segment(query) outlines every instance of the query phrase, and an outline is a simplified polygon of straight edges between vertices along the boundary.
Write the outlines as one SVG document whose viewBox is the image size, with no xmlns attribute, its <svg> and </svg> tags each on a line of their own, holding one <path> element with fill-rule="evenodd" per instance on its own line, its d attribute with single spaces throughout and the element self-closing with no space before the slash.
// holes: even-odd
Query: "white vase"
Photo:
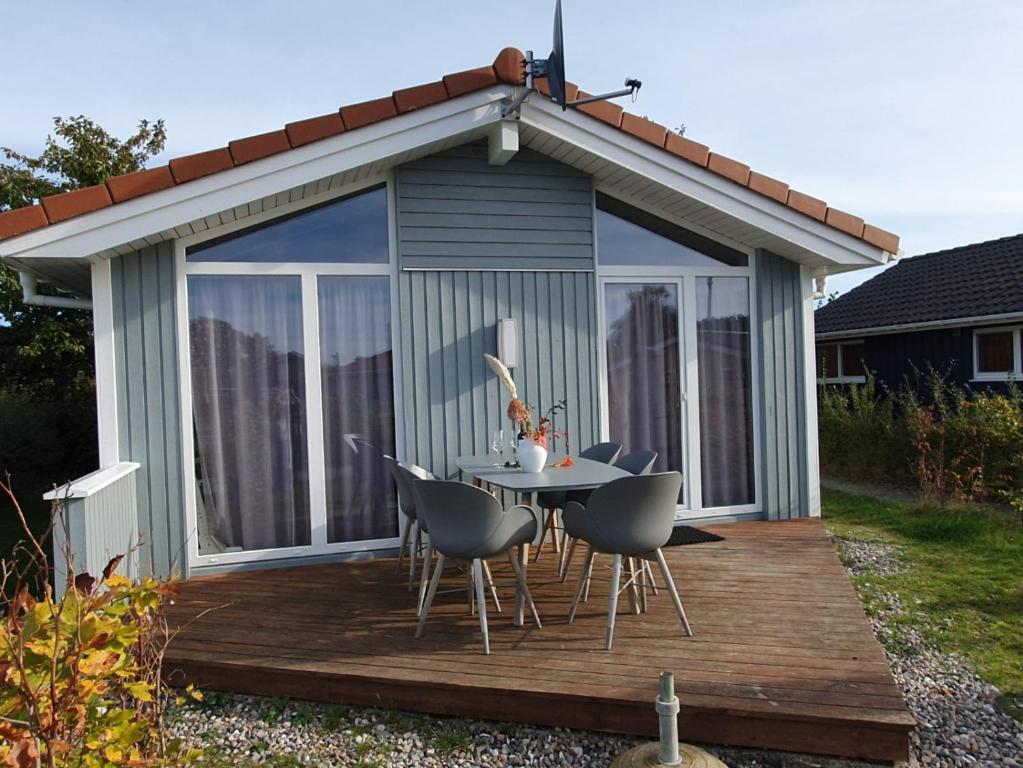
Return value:
<svg viewBox="0 0 1023 768">
<path fill-rule="evenodd" d="M 528 438 L 519 438 L 517 446 L 517 454 L 518 460 L 523 472 L 532 473 L 537 473 L 543 470 L 547 459 L 548 453 L 547 449 L 537 443 L 533 440 Z"/>
</svg>

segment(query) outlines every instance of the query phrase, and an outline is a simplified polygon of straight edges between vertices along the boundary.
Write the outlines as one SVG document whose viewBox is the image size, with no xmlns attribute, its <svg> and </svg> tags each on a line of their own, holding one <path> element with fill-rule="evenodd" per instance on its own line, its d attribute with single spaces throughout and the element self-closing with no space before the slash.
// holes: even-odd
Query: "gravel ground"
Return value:
<svg viewBox="0 0 1023 768">
<path fill-rule="evenodd" d="M 185 705 L 171 712 L 171 733 L 208 751 L 201 764 L 215 768 L 299 768 L 303 766 L 343 766 L 435 768 L 530 766 L 602 767 L 639 741 L 602 734 L 460 719 L 436 718 L 390 710 L 321 705 L 271 699 L 210 693 L 202 704 Z M 874 631 L 885 646 L 892 669 L 920 725 L 912 740 L 911 766 L 981 766 L 1023 768 L 1023 725 L 994 707 L 999 691 L 970 672 L 957 657 L 935 651 L 916 630 L 891 620 L 905 610 L 897 595 L 883 595 L 884 607 L 872 621 Z M 859 768 L 866 764 L 791 754 L 711 747 L 707 748 L 732 768 Z M 851 574 L 895 574 L 904 568 L 898 548 L 888 544 L 836 538 L 844 564 Z"/>
</svg>

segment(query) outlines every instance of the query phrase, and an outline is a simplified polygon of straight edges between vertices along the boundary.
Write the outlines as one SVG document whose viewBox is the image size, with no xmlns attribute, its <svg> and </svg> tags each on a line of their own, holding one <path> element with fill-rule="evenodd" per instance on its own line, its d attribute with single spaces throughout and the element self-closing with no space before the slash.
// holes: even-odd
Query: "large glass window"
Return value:
<svg viewBox="0 0 1023 768">
<path fill-rule="evenodd" d="M 623 444 L 623 452 L 654 450 L 658 455 L 654 471 L 684 470 L 680 368 L 679 311 L 677 286 L 673 283 L 652 282 L 648 283 L 606 283 L 605 288 L 607 383 L 610 439 Z"/>
<path fill-rule="evenodd" d="M 187 278 L 198 546 L 201 555 L 310 545 L 310 517 L 301 278 L 289 276 L 191 276 Z"/>
<path fill-rule="evenodd" d="M 977 332 L 976 337 L 977 359 L 977 373 L 986 374 L 1007 374 L 1016 371 L 1015 354 L 1015 341 L 1013 329 L 1001 331 Z"/>
<path fill-rule="evenodd" d="M 389 259 L 386 191 L 383 186 L 275 219 L 268 223 L 188 247 L 186 260 L 193 262 L 387 263 Z"/>
<path fill-rule="evenodd" d="M 703 506 L 707 508 L 750 504 L 755 502 L 749 288 L 747 277 L 697 277 L 696 282 L 696 327 L 698 364 L 702 495 Z"/>
<path fill-rule="evenodd" d="M 601 266 L 669 266 L 674 267 L 745 266 L 749 263 L 746 255 L 610 197 L 597 194 L 596 226 L 598 243 L 598 259 Z"/>
<path fill-rule="evenodd" d="M 382 455 L 394 455 L 393 375 L 389 278 L 382 276 L 322 276 L 318 278 L 320 355 L 322 387 L 326 476 L 327 536 L 329 543 L 397 537 L 397 505 L 394 485 Z"/>
</svg>

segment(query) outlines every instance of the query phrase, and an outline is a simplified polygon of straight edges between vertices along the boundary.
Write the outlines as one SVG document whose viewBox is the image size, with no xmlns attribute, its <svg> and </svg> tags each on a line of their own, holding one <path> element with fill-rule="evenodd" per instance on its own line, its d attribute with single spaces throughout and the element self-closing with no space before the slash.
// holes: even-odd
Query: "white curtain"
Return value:
<svg viewBox="0 0 1023 768">
<path fill-rule="evenodd" d="M 200 553 L 302 546 L 310 543 L 308 469 L 300 278 L 288 276 L 188 276 L 188 293 L 196 474 L 201 496 Z"/>
<path fill-rule="evenodd" d="M 394 454 L 393 374 L 389 278 L 381 276 L 320 276 L 318 280 L 320 336 L 326 476 L 327 532 L 330 543 L 397 537 L 397 501 L 393 481 L 381 457 Z"/>
<path fill-rule="evenodd" d="M 753 431 L 752 414 L 750 320 L 747 277 L 701 277 L 696 280 L 697 308 L 697 347 L 700 393 L 700 421 L 702 500 L 704 508 L 754 503 Z"/>
<path fill-rule="evenodd" d="M 609 421 L 609 437 L 623 445 L 623 453 L 641 450 L 655 450 L 658 455 L 653 471 L 683 470 L 683 455 L 681 439 L 681 395 L 678 326 L 678 298 L 675 284 L 638 284 L 606 283 L 605 288 Z"/>
</svg>

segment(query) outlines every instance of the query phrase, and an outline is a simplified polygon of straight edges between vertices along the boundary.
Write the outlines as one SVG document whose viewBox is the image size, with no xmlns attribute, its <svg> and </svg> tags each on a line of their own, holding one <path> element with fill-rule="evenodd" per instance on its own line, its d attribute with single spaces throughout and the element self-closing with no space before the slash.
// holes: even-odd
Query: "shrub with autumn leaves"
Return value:
<svg viewBox="0 0 1023 768">
<path fill-rule="evenodd" d="M 165 738 L 164 719 L 169 696 L 162 680 L 163 654 L 171 636 L 162 607 L 176 592 L 173 583 L 147 578 L 135 583 L 116 572 L 123 557 L 113 558 L 99 577 L 75 572 L 66 553 L 68 580 L 62 596 L 57 598 L 49 582 L 50 560 L 43 542 L 32 535 L 9 484 L 0 481 L 0 497 L 6 496 L 25 530 L 25 540 L 1 563 L 3 592 L 0 607 L 0 764 L 17 768 L 79 766 L 91 768 L 114 766 L 171 766 L 191 763 L 199 754 Z M 52 520 L 59 520 L 56 503 Z"/>
</svg>

